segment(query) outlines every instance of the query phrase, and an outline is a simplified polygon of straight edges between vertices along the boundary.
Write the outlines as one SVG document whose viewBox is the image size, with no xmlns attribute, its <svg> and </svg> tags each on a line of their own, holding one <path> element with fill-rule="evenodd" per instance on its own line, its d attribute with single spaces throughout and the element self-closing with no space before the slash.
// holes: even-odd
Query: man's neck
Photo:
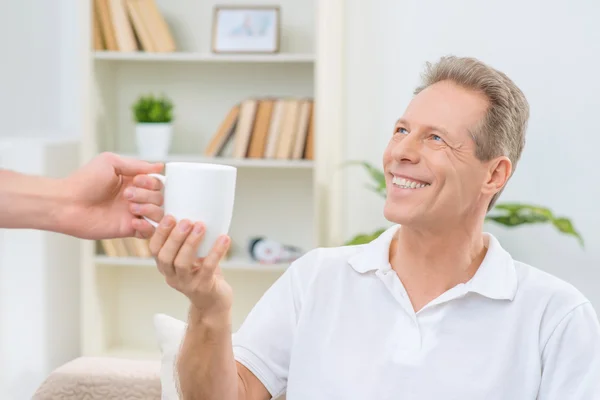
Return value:
<svg viewBox="0 0 600 400">
<path fill-rule="evenodd" d="M 390 246 L 390 263 L 398 275 L 405 287 L 416 311 L 449 289 L 472 278 L 485 256 L 487 249 L 487 245 L 481 229 L 481 224 L 474 223 L 469 227 L 461 224 L 455 229 L 444 231 L 419 230 L 400 226 Z"/>
</svg>

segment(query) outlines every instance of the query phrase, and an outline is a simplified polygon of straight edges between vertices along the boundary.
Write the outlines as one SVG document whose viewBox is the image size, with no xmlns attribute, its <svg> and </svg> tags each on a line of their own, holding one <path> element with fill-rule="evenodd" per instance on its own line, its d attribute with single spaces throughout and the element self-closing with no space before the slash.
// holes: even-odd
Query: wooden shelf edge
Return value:
<svg viewBox="0 0 600 400">
<path fill-rule="evenodd" d="M 144 159 L 145 161 L 154 162 L 187 162 L 210 163 L 228 165 L 243 168 L 280 168 L 303 169 L 312 169 L 314 166 L 314 160 L 300 159 L 296 160 L 290 159 L 262 159 L 244 158 L 238 159 L 234 158 L 206 157 L 194 155 L 176 154 L 167 156 L 165 159 Z M 139 155 L 133 154 L 119 154 L 123 157 L 130 158 L 143 159 Z"/>
<path fill-rule="evenodd" d="M 220 265 L 222 269 L 231 270 L 237 270 L 263 272 L 284 272 L 288 267 L 290 263 L 266 264 L 261 264 L 253 261 L 240 258 L 233 257 L 230 259 L 223 261 Z M 104 255 L 95 255 L 94 260 L 96 265 L 104 266 L 125 267 L 136 267 L 152 269 L 156 266 L 154 259 L 150 258 L 126 257 L 111 257 Z"/>
<path fill-rule="evenodd" d="M 247 63 L 314 63 L 315 59 L 314 54 L 308 53 L 286 53 L 264 54 L 216 54 L 210 53 L 188 52 L 155 53 L 145 52 L 96 51 L 92 53 L 94 60 L 117 61 L 156 62 L 222 62 Z"/>
</svg>

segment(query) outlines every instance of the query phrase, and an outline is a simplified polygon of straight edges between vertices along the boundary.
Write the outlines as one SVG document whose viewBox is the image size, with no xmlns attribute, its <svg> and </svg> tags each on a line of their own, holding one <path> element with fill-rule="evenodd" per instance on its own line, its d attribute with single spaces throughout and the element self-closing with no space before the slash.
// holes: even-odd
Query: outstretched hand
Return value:
<svg viewBox="0 0 600 400">
<path fill-rule="evenodd" d="M 162 204 L 163 204 L 162 183 L 146 175 L 152 173 L 161 173 L 164 167 L 163 163 L 150 163 L 140 160 L 123 158 L 113 153 L 102 153 L 65 179 L 67 188 L 73 195 L 74 203 L 72 212 L 65 223 L 69 224 L 69 234 L 83 239 L 96 239 L 128 237 L 150 238 L 156 229 L 141 217 L 147 217 L 152 220 L 160 221 L 163 215 Z"/>
</svg>

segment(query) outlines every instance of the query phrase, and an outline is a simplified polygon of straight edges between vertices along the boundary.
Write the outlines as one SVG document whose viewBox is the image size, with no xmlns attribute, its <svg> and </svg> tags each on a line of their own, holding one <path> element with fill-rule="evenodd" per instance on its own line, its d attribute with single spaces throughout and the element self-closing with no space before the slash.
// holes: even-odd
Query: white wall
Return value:
<svg viewBox="0 0 600 400">
<path fill-rule="evenodd" d="M 64 235 L 33 230 L 0 230 L 0 372 L 0 398 L 10 400 L 30 399 L 34 391 L 53 369 L 79 355 L 80 349 L 79 331 L 80 312 L 79 273 L 80 243 L 78 239 Z M 0 140 L 0 168 L 31 174 L 53 177 L 64 177 L 79 164 L 79 143 L 75 140 L 49 140 L 9 138 Z"/>
<path fill-rule="evenodd" d="M 3 52 L 0 68 L 0 114 L 2 121 L 0 136 L 26 135 L 31 136 L 79 136 L 82 119 L 82 103 L 79 96 L 81 73 L 81 63 L 86 61 L 76 56 L 85 39 L 78 35 L 78 27 L 81 22 L 77 20 L 78 11 L 84 2 L 73 0 L 7 0 L 0 3 L 0 46 Z"/>
<path fill-rule="evenodd" d="M 79 165 L 79 148 L 77 142 L 68 139 L 80 137 L 84 120 L 82 96 L 85 88 L 81 83 L 84 69 L 80 66 L 89 61 L 78 56 L 87 38 L 77 34 L 85 2 L 74 0 L 9 0 L 0 3 L 0 43 L 3 53 L 0 69 L 0 167 L 47 176 L 64 176 Z M 31 398 L 33 391 L 52 369 L 79 355 L 79 246 L 75 239 L 45 232 L 0 230 L 0 398 L 9 400 Z"/>
<path fill-rule="evenodd" d="M 521 1 L 513 0 L 486 2 L 475 0 L 436 1 L 396 0 L 376 0 L 368 10 L 366 2 L 355 0 L 347 3 L 346 81 L 347 97 L 346 111 L 347 159 L 366 159 L 381 165 L 381 154 L 391 132 L 393 121 L 399 117 L 410 100 L 424 63 L 448 54 L 477 57 L 505 72 L 523 89 L 531 105 L 531 116 L 525 151 L 514 178 L 510 181 L 500 201 L 533 202 L 548 206 L 557 213 L 571 218 L 586 240 L 585 250 L 581 249 L 575 240 L 560 234 L 550 226 L 524 227 L 511 231 L 495 225 L 488 227 L 515 257 L 572 282 L 591 299 L 600 312 L 600 210 L 597 205 L 600 195 L 595 157 L 600 144 L 597 116 L 600 105 L 600 29 L 597 24 L 600 7 L 598 2 Z M 354 168 L 346 180 L 348 199 L 345 231 L 348 237 L 363 230 L 371 230 L 386 222 L 382 216 L 382 201 L 364 189 L 365 174 Z M 367 199 L 358 199 L 361 194 L 367 194 Z"/>
</svg>

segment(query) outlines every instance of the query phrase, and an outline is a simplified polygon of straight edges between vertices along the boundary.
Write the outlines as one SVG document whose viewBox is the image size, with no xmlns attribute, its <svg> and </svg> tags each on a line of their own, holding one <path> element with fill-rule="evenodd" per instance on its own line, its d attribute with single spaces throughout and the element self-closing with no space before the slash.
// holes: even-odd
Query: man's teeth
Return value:
<svg viewBox="0 0 600 400">
<path fill-rule="evenodd" d="M 401 178 L 394 176 L 392 180 L 393 184 L 402 188 L 411 189 L 423 188 L 424 187 L 429 186 L 429 184 L 420 183 L 403 178 Z"/>
</svg>

